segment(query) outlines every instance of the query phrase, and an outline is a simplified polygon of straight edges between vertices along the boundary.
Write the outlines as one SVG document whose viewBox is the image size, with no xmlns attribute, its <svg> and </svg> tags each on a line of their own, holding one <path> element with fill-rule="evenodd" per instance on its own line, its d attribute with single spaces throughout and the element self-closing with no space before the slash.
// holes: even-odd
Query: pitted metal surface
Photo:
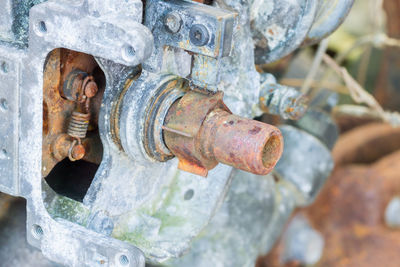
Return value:
<svg viewBox="0 0 400 267">
<path fill-rule="evenodd" d="M 331 34 L 339 26 L 346 16 L 353 4 L 354 0 L 337 0 L 333 1 L 319 0 L 304 0 L 294 1 L 288 0 L 282 1 L 256 0 L 251 3 L 250 15 L 252 32 L 255 42 L 256 63 L 260 63 L 272 62 L 287 55 L 292 52 L 304 42 L 308 44 L 314 43 L 319 41 Z"/>
</svg>

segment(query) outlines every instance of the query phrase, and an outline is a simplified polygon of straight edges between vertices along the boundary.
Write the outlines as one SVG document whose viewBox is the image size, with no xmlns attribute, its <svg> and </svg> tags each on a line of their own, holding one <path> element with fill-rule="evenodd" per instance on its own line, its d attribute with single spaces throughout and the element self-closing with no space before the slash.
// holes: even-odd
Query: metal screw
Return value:
<svg viewBox="0 0 400 267">
<path fill-rule="evenodd" d="M 191 43 L 197 46 L 202 46 L 206 45 L 209 41 L 210 36 L 208 31 L 206 27 L 202 25 L 198 24 L 196 24 L 192 26 L 189 33 L 189 36 Z"/>
<path fill-rule="evenodd" d="M 182 20 L 180 16 L 177 12 L 171 12 L 167 14 L 164 19 L 164 24 L 167 30 L 171 32 L 172 33 L 177 33 L 180 29 L 182 24 Z"/>
</svg>

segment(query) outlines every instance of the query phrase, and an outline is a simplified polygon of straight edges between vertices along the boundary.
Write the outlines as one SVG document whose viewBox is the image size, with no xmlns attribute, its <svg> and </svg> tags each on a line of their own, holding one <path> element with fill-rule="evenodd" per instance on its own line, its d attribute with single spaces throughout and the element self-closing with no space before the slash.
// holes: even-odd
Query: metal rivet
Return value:
<svg viewBox="0 0 400 267">
<path fill-rule="evenodd" d="M 182 24 L 182 20 L 180 16 L 177 12 L 171 12 L 167 14 L 164 19 L 164 24 L 167 30 L 172 33 L 177 33 L 180 29 Z"/>
<path fill-rule="evenodd" d="M 196 24 L 192 26 L 189 33 L 189 36 L 191 43 L 197 46 L 203 46 L 207 44 L 209 40 L 210 36 L 208 31 L 206 27 L 202 25 L 198 24 Z"/>
</svg>

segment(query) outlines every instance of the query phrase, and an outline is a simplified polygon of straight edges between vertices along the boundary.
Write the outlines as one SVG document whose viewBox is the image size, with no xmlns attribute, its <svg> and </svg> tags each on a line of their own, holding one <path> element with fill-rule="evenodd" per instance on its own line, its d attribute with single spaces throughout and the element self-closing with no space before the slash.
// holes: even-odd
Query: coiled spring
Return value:
<svg viewBox="0 0 400 267">
<path fill-rule="evenodd" d="M 71 119 L 68 126 L 68 130 L 67 132 L 70 136 L 78 139 L 82 139 L 86 137 L 86 134 L 88 129 L 90 118 L 90 113 L 83 113 L 76 111 L 75 110 L 72 114 Z"/>
</svg>

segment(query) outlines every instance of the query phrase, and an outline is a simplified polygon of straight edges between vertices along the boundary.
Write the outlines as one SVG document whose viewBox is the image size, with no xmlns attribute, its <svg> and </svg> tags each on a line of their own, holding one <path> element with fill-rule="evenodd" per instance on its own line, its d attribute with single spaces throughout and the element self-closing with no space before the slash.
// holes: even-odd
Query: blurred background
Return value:
<svg viewBox="0 0 400 267">
<path fill-rule="evenodd" d="M 400 266 L 400 132 L 398 114 L 400 107 L 400 0 L 356 0 L 353 9 L 344 23 L 337 31 L 320 45 L 303 49 L 274 64 L 260 67 L 260 71 L 268 71 L 279 75 L 282 84 L 304 88 L 306 82 L 311 94 L 318 98 L 320 94 L 329 98 L 333 105 L 338 104 L 332 110 L 332 117 L 338 126 L 339 138 L 333 149 L 335 169 L 313 205 L 297 211 L 293 216 L 280 240 L 271 253 L 259 259 L 257 267 L 288 266 Z M 326 53 L 330 58 L 317 59 L 318 51 Z M 310 70 L 310 66 L 317 61 L 317 70 Z"/>
</svg>

